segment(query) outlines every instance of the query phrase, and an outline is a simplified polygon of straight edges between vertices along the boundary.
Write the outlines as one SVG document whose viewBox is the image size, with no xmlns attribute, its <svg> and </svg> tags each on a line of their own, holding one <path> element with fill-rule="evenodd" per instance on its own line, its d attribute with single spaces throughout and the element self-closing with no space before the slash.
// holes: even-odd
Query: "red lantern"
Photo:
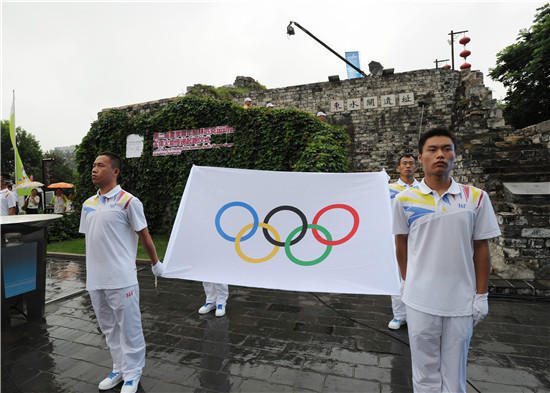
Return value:
<svg viewBox="0 0 550 393">
<path fill-rule="evenodd" d="M 466 62 L 464 63 L 460 66 L 461 71 L 462 70 L 469 70 L 471 68 L 471 64 Z"/>
<path fill-rule="evenodd" d="M 465 45 L 469 43 L 470 42 L 470 38 L 466 36 L 462 37 L 459 41 L 459 42 L 461 45 Z"/>
<path fill-rule="evenodd" d="M 451 69 L 451 66 L 448 64 L 446 64 L 441 68 L 447 70 Z"/>
<path fill-rule="evenodd" d="M 465 49 L 462 51 L 461 52 L 459 56 L 465 58 L 467 58 L 469 55 L 470 57 L 471 51 L 467 49 Z"/>
</svg>

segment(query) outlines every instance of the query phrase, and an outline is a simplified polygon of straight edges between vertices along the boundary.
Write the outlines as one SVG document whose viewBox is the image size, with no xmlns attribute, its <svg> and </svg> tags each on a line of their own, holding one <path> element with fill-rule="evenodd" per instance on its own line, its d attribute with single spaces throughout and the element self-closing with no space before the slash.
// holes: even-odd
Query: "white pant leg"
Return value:
<svg viewBox="0 0 550 393">
<path fill-rule="evenodd" d="M 414 393 L 441 393 L 442 384 L 441 371 L 441 338 L 443 321 L 441 317 L 421 312 L 412 308 L 407 306 L 406 309 L 409 340 L 410 344 Z"/>
<path fill-rule="evenodd" d="M 146 347 L 143 334 L 141 322 L 141 315 L 139 305 L 139 285 L 130 286 L 130 287 L 105 291 L 109 304 L 112 309 L 119 327 L 120 337 L 120 345 L 122 353 L 122 373 L 124 380 L 130 380 L 140 376 L 145 365 L 145 357 Z"/>
<path fill-rule="evenodd" d="M 113 372 L 120 372 L 122 369 L 122 365 L 123 361 L 122 356 L 122 352 L 120 344 L 120 333 L 119 326 L 115 318 L 113 311 L 109 305 L 106 297 L 105 290 L 93 290 L 88 292 L 96 315 L 97 321 L 102 333 L 105 335 L 106 340 L 113 362 Z"/>
<path fill-rule="evenodd" d="M 215 285 L 216 295 L 216 303 L 225 305 L 227 301 L 229 293 L 227 284 L 213 284 Z"/>
<path fill-rule="evenodd" d="M 206 299 L 205 303 L 222 304 L 226 304 L 228 297 L 228 284 L 222 284 L 206 282 L 203 282 L 203 287 L 206 295 Z"/>
<path fill-rule="evenodd" d="M 203 282 L 203 287 L 205 292 L 206 298 L 205 303 L 210 303 L 215 304 L 216 302 L 216 290 L 215 286 L 216 284 L 208 282 Z"/>
<path fill-rule="evenodd" d="M 404 303 L 402 302 L 401 297 L 400 295 L 392 295 L 391 298 L 393 314 L 393 318 L 401 320 L 405 320 L 406 318 L 406 307 Z"/>
<path fill-rule="evenodd" d="M 442 392 L 457 393 L 466 393 L 467 387 L 467 379 L 466 375 L 467 371 L 467 365 L 468 351 L 473 330 L 473 319 L 470 315 L 465 317 L 445 317 L 443 323 L 441 358 Z"/>
</svg>

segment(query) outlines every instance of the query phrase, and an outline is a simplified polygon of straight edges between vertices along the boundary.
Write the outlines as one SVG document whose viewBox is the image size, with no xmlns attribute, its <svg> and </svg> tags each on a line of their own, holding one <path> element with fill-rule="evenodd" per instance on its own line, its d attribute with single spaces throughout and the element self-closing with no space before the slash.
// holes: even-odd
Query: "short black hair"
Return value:
<svg viewBox="0 0 550 393">
<path fill-rule="evenodd" d="M 102 152 L 97 155 L 100 156 L 108 156 L 110 159 L 112 168 L 118 168 L 121 173 L 122 169 L 122 161 L 120 157 L 114 153 L 106 151 L 107 152 Z"/>
<path fill-rule="evenodd" d="M 448 137 L 452 140 L 455 150 L 457 149 L 457 145 L 456 138 L 453 133 L 450 132 L 447 128 L 441 127 L 436 127 L 438 128 L 433 128 L 427 131 L 420 136 L 418 143 L 418 149 L 420 154 L 422 153 L 424 144 L 425 144 L 426 140 L 432 137 L 437 136 L 443 136 Z"/>
<path fill-rule="evenodd" d="M 415 159 L 416 162 L 416 156 L 412 153 L 407 152 L 400 155 L 397 162 L 397 166 L 399 166 L 401 163 L 402 158 L 410 158 L 408 157 Z"/>
</svg>

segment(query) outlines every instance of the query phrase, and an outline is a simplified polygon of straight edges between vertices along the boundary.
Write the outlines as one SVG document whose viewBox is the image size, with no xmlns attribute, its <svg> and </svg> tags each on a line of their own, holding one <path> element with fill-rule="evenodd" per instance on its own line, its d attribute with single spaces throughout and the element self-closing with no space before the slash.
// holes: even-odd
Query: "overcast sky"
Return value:
<svg viewBox="0 0 550 393">
<path fill-rule="evenodd" d="M 338 52 L 359 50 L 362 69 L 368 73 L 368 62 L 375 60 L 397 72 L 433 68 L 435 59 L 450 58 L 449 31 L 469 30 L 472 69 L 483 71 L 485 84 L 492 89 L 494 98 L 504 98 L 504 88 L 487 77 L 488 68 L 494 67 L 497 52 L 516 40 L 519 30 L 531 26 L 536 10 L 546 1 L 371 1 L 319 0 L 313 1 L 286 1 L 186 1 L 159 3 L 121 2 L 2 2 L 2 119 L 9 119 L 12 89 L 16 90 L 16 124 L 35 135 L 44 150 L 79 143 L 101 109 L 175 96 L 185 91 L 187 86 L 200 83 L 218 86 L 232 83 L 237 75 L 251 76 L 269 88 L 326 81 L 328 75 L 339 74 L 341 79 L 346 78 L 345 64 L 297 28 L 294 37 L 286 36 L 286 25 L 294 19 Z M 458 67 L 463 61 L 457 55 L 455 61 Z M 459 53 L 462 47 L 457 44 L 454 52 Z"/>
</svg>

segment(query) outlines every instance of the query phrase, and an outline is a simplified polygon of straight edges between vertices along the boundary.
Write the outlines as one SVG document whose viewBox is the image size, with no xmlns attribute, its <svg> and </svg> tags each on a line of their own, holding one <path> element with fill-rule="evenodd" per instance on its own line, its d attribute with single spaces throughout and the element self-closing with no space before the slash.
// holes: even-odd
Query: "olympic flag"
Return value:
<svg viewBox="0 0 550 393">
<path fill-rule="evenodd" d="M 386 173 L 308 173 L 263 171 L 193 166 L 179 208 L 166 251 L 164 277 L 223 283 L 246 286 L 288 290 L 364 294 L 399 294 L 399 279 L 391 231 L 390 200 Z"/>
</svg>

